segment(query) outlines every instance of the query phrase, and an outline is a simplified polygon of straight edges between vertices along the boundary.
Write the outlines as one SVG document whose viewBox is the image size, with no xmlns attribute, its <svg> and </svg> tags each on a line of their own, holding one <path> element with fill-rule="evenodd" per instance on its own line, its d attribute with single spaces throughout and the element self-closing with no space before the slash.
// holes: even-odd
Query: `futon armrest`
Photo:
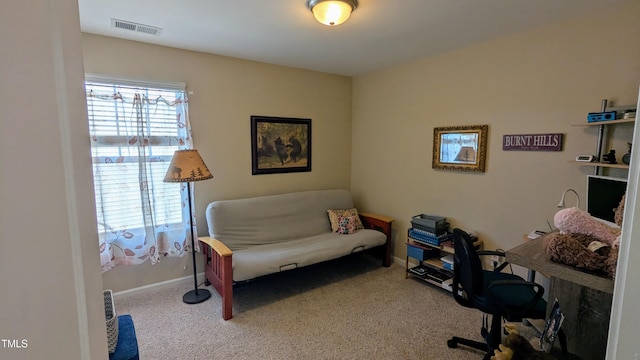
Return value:
<svg viewBox="0 0 640 360">
<path fill-rule="evenodd" d="M 386 242 L 384 246 L 383 263 L 383 267 L 389 267 L 391 263 L 391 250 L 392 228 L 392 224 L 395 220 L 389 217 L 381 215 L 369 213 L 359 213 L 359 216 L 363 224 L 366 229 L 371 229 L 379 231 L 386 235 Z"/>
<path fill-rule="evenodd" d="M 370 213 L 359 213 L 361 220 L 366 221 L 367 221 L 367 218 L 376 220 L 387 223 L 390 223 L 396 221 L 393 218 L 382 215 Z"/>
<path fill-rule="evenodd" d="M 232 303 L 233 291 L 232 287 L 233 283 L 232 256 L 233 252 L 222 242 L 212 237 L 199 237 L 199 241 L 203 244 L 203 251 L 205 262 L 204 270 L 206 279 L 205 284 L 210 285 L 220 294 L 222 302 L 222 316 L 224 320 L 232 319 Z"/>
<path fill-rule="evenodd" d="M 208 245 L 212 250 L 220 256 L 223 257 L 231 256 L 232 252 L 225 244 L 218 240 L 214 238 L 208 237 L 199 237 L 198 240 L 203 243 Z"/>
</svg>

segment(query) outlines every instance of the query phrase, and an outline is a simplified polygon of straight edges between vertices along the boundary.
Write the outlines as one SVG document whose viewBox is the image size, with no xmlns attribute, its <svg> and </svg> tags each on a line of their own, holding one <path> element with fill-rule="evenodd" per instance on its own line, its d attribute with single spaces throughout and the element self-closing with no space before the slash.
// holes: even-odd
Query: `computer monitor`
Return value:
<svg viewBox="0 0 640 360">
<path fill-rule="evenodd" d="M 593 217 L 613 223 L 615 223 L 615 210 L 618 206 L 623 196 L 626 192 L 627 184 L 627 180 L 623 178 L 593 175 L 587 175 L 587 212 Z"/>
</svg>

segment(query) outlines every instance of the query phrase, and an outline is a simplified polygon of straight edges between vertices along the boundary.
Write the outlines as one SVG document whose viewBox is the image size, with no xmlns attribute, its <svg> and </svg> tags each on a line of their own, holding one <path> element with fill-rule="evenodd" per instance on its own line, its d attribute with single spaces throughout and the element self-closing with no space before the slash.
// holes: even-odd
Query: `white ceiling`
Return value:
<svg viewBox="0 0 640 360">
<path fill-rule="evenodd" d="M 84 32 L 257 61 L 342 75 L 353 76 L 471 45 L 480 42 L 603 9 L 629 0 L 360 0 L 359 5 L 347 22 L 336 27 L 328 27 L 318 23 L 306 6 L 305 0 L 79 0 L 81 28 Z M 162 28 L 159 36 L 129 31 L 111 27 L 111 18 Z"/>
</svg>

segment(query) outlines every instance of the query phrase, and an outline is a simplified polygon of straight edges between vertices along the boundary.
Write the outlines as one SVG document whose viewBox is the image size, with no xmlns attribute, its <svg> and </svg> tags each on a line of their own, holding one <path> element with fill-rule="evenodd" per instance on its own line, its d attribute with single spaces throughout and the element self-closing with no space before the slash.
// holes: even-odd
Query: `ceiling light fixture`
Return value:
<svg viewBox="0 0 640 360">
<path fill-rule="evenodd" d="M 358 4 L 358 0 L 308 0 L 307 5 L 318 22 L 328 26 L 335 26 L 343 23 L 350 18 L 351 12 L 357 8 Z"/>
</svg>

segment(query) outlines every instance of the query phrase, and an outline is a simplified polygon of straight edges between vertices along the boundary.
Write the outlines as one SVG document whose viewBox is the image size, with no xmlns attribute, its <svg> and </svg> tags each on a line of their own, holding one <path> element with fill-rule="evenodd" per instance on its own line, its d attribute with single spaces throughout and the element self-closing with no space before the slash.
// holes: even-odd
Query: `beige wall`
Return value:
<svg viewBox="0 0 640 360">
<path fill-rule="evenodd" d="M 87 180 L 91 178 L 90 152 L 84 95 L 82 54 L 77 2 L 72 0 L 30 2 L 14 1 L 4 2 L 0 18 L 0 102 L 2 106 L 0 138 L 0 226 L 2 232 L 0 246 L 0 359 L 107 359 L 107 348 L 104 309 L 97 242 L 93 187 Z"/>
<path fill-rule="evenodd" d="M 635 104 L 638 80 L 637 20 L 640 5 L 630 5 L 612 12 L 487 43 L 482 45 L 354 79 L 353 158 L 349 157 L 351 142 L 349 79 L 204 55 L 178 56 L 179 51 L 85 36 L 82 50 L 93 48 L 94 55 L 113 49 L 119 56 L 108 57 L 112 64 L 86 54 L 86 71 L 167 81 L 186 81 L 194 92 L 192 117 L 201 94 L 199 114 L 208 121 L 193 119 L 197 145 L 217 178 L 196 186 L 199 210 L 211 199 L 321 187 L 347 187 L 352 183 L 362 209 L 387 213 L 399 219 L 395 231 L 404 234 L 410 216 L 423 211 L 448 216 L 456 225 L 476 229 L 495 246 L 509 247 L 519 242 L 520 234 L 534 227 L 542 227 L 563 189 L 572 185 L 584 191 L 584 175 L 591 171 L 565 163 L 577 153 L 592 151 L 595 133 L 568 125 L 582 121 L 587 111 L 597 111 L 602 97 Z M 22 359 L 45 358 L 106 358 L 106 346 L 91 186 L 88 142 L 81 84 L 82 66 L 76 1 L 67 0 L 36 3 L 9 2 L 0 16 L 0 49 L 10 49 L 0 57 L 0 96 L 8 105 L 1 116 L 3 126 L 0 157 L 4 169 L 18 169 L 21 177 L 3 171 L 0 201 L 0 226 L 4 231 L 0 247 L 0 286 L 3 290 L 0 314 L 0 338 L 28 340 L 29 348 L 17 350 L 0 349 L 0 358 Z M 234 153 L 229 146 L 230 129 L 242 133 L 239 149 L 248 148 L 248 115 L 255 112 L 275 112 L 282 116 L 307 116 L 314 119 L 314 137 L 330 138 L 324 146 L 329 155 L 317 161 L 318 151 L 314 146 L 314 173 L 250 177 L 248 154 Z M 439 125 L 486 123 L 490 125 L 488 169 L 486 174 L 458 174 L 432 171 L 429 166 L 432 128 Z M 621 329 L 618 358 L 631 358 L 636 349 L 634 326 L 638 322 L 637 301 L 637 250 L 624 255 L 629 261 L 628 286 L 619 287 L 621 279 L 617 278 L 616 297 L 626 298 L 616 302 L 614 331 Z M 502 134 L 556 131 L 567 133 L 566 150 L 560 153 L 505 153 L 498 146 Z M 147 64 L 120 64 L 125 55 L 144 53 Z M 396 255 L 403 256 L 403 236 L 396 236 Z M 144 271 L 127 273 L 131 278 L 142 277 Z M 201 57 L 212 58 L 209 70 L 205 60 L 191 61 Z M 332 107 L 325 110 L 321 103 L 333 100 Z M 638 167 L 635 163 L 634 182 L 637 189 Z M 338 172 L 326 169 L 337 161 Z M 37 98 L 38 107 L 25 104 Z M 196 61 L 202 69 L 190 71 Z M 24 146 L 24 139 L 39 146 Z M 143 283 L 155 281 L 149 276 Z"/>
<path fill-rule="evenodd" d="M 585 203 L 585 175 L 593 173 L 593 168 L 568 163 L 576 154 L 595 153 L 597 129 L 571 126 L 583 122 L 588 112 L 599 111 L 602 98 L 621 105 L 636 103 L 640 50 L 631 40 L 638 32 L 638 4 L 631 5 L 493 41 L 354 78 L 353 89 L 349 78 L 92 35 L 82 34 L 86 72 L 150 80 L 185 82 L 190 90 L 190 110 L 195 144 L 216 178 L 195 185 L 199 235 L 207 234 L 203 211 L 209 201 L 298 190 L 336 187 L 351 188 L 359 208 L 396 217 L 394 254 L 403 260 L 405 236 L 412 215 L 424 213 L 446 216 L 453 225 L 477 232 L 488 248 L 508 249 L 520 243 L 523 234 L 535 229 L 547 229 L 563 190 L 574 187 L 581 195 L 581 208 Z M 250 114 L 313 118 L 313 171 L 309 173 L 251 176 L 249 120 Z M 475 124 L 489 124 L 489 143 L 486 171 L 483 175 L 431 170 L 433 127 Z M 106 287 L 119 291 L 192 274 L 191 261 L 187 258 L 163 259 L 160 265 L 124 266 L 103 274 Z M 564 150 L 560 152 L 508 152 L 501 149 L 502 134 L 564 133 Z M 616 149 L 619 158 L 627 151 L 626 142 L 631 140 L 631 125 L 620 125 L 613 132 L 610 147 Z M 609 175 L 626 176 L 626 171 L 614 170 Z M 144 62 L 122 60 L 142 58 Z"/>
<path fill-rule="evenodd" d="M 313 189 L 350 188 L 351 148 L 351 78 L 253 62 L 87 34 L 83 34 L 83 49 L 86 72 L 139 79 L 169 82 L 184 82 L 192 93 L 189 97 L 194 144 L 214 175 L 214 179 L 195 183 L 195 193 L 199 235 L 207 235 L 207 230 L 204 212 L 208 203 L 217 200 Z M 251 176 L 250 133 L 250 115 L 312 118 L 312 171 L 302 173 L 259 175 Z M 178 259 L 162 259 L 159 265 L 121 266 L 104 274 L 105 288 L 119 291 L 192 274 L 190 256 Z"/>
<path fill-rule="evenodd" d="M 406 235 L 411 216 L 422 213 L 446 216 L 453 226 L 477 232 L 488 248 L 508 249 L 521 243 L 522 235 L 536 229 L 547 230 L 563 191 L 574 187 L 580 194 L 584 210 L 586 175 L 594 172 L 592 168 L 567 163 L 578 154 L 594 154 L 596 145 L 596 129 L 570 126 L 586 121 L 586 113 L 600 111 L 601 99 L 607 98 L 621 105 L 636 104 L 640 79 L 640 48 L 636 40 L 640 30 L 640 2 L 625 7 L 524 33 L 494 40 L 471 47 L 354 78 L 353 89 L 353 127 L 352 190 L 362 207 L 368 211 L 381 212 L 396 218 L 395 255 L 404 260 Z M 486 173 L 463 173 L 431 169 L 433 127 L 489 124 L 487 164 Z M 537 133 L 565 133 L 564 151 L 558 152 L 502 151 L 502 136 L 506 134 L 532 134 Z M 627 152 L 626 141 L 631 141 L 632 125 L 622 125 L 616 135 L 617 141 L 612 145 L 617 151 L 619 160 Z M 575 205 L 575 198 L 567 196 L 567 205 Z"/>
</svg>

